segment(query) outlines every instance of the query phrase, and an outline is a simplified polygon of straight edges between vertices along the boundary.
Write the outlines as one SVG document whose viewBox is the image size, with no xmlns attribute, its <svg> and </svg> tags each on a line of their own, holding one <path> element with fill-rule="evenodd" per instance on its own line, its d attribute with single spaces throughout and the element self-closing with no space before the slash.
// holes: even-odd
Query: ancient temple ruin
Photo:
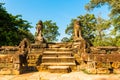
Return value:
<svg viewBox="0 0 120 80">
<path fill-rule="evenodd" d="M 95 47 L 89 46 L 87 45 L 87 41 L 82 37 L 81 28 L 82 28 L 79 23 L 79 20 L 75 20 L 74 25 L 74 33 L 73 42 L 57 43 L 49 43 L 45 41 L 44 36 L 43 34 L 42 36 L 42 30 L 43 26 L 42 21 L 39 21 L 36 25 L 36 30 L 35 43 L 30 43 L 30 41 L 29 40 L 25 38 L 20 42 L 19 46 L 4 46 L 0 47 L 0 74 L 20 74 L 28 72 L 37 71 L 43 71 L 67 73 L 74 71 L 84 71 L 88 73 L 98 74 L 115 73 L 120 73 L 120 48 L 118 47 Z M 89 53 L 88 51 L 89 48 Z"/>
</svg>

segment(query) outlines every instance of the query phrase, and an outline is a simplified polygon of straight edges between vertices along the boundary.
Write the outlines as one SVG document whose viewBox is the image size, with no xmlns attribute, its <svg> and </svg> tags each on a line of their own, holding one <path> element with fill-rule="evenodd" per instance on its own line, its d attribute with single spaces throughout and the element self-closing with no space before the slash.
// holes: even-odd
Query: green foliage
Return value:
<svg viewBox="0 0 120 80">
<path fill-rule="evenodd" d="M 120 46 L 120 34 L 118 37 L 117 35 L 114 39 L 114 42 L 115 46 Z"/>
<path fill-rule="evenodd" d="M 94 15 L 92 14 L 87 14 L 83 16 L 78 16 L 79 21 L 80 19 L 80 25 L 81 23 L 83 37 L 86 39 L 88 39 L 92 42 L 95 36 L 94 35 L 95 28 L 96 24 L 95 26 L 96 22 L 96 19 Z"/>
<path fill-rule="evenodd" d="M 96 46 L 111 46 L 111 40 L 107 38 L 103 38 L 101 41 L 99 38 L 99 36 L 96 36 L 93 42 L 93 45 Z"/>
<path fill-rule="evenodd" d="M 94 26 L 95 28 L 96 19 L 94 15 L 92 14 L 87 14 L 83 16 L 81 15 L 80 17 L 79 15 L 77 19 L 81 20 L 80 21 L 80 25 L 82 28 L 82 36 L 87 39 L 90 39 L 88 40 L 92 43 L 94 37 L 94 33 L 95 29 Z M 72 19 L 71 22 L 67 27 L 65 31 L 65 33 L 71 36 L 72 37 L 74 33 L 73 32 L 73 27 L 74 27 L 73 23 L 75 19 Z M 71 39 L 72 39 L 72 38 L 71 37 Z"/>
<path fill-rule="evenodd" d="M 106 22 L 104 26 L 104 23 L 101 24 L 99 28 L 100 30 L 100 27 L 104 27 L 102 26 L 108 27 L 106 26 L 111 25 L 111 28 L 113 28 L 111 31 L 111 32 L 108 37 L 107 35 L 107 39 L 105 36 L 104 39 L 101 41 L 97 41 L 100 42 L 100 44 L 114 46 L 120 46 L 119 41 L 120 43 L 120 37 L 118 37 L 120 33 L 120 0 L 90 0 L 90 2 L 85 6 L 86 10 L 88 10 L 89 11 L 95 9 L 93 8 L 97 8 L 100 7 L 104 5 L 108 5 L 109 7 L 110 12 L 109 17 L 110 15 L 110 20 L 106 21 L 104 22 Z M 94 43 L 96 44 L 96 40 Z M 108 25 L 107 23 L 108 21 Z M 97 38 L 95 39 L 97 40 Z"/>
<path fill-rule="evenodd" d="M 52 22 L 52 20 L 48 20 L 48 21 L 43 22 L 44 28 L 43 29 L 43 33 L 44 37 L 48 43 L 49 42 L 57 41 L 57 36 L 61 35 L 60 34 L 58 31 L 58 25 L 57 27 L 56 23 Z"/>
<path fill-rule="evenodd" d="M 110 21 L 108 20 L 102 19 L 99 15 L 97 19 L 93 14 L 87 14 L 83 16 L 82 15 L 77 17 L 78 20 L 79 18 L 80 23 L 81 28 L 82 26 L 82 36 L 91 44 L 89 45 L 98 46 L 105 46 L 116 45 L 112 42 L 114 42 L 114 39 L 111 39 L 110 36 L 108 36 L 109 28 L 111 27 L 110 25 Z M 73 23 L 75 19 L 72 19 L 70 25 L 68 25 L 65 32 L 69 35 L 71 35 L 71 38 L 70 38 L 72 41 L 72 37 L 74 33 L 73 32 Z M 106 32 L 107 30 L 108 32 Z M 64 38 L 63 39 L 64 41 Z"/>
<path fill-rule="evenodd" d="M 70 42 L 71 39 L 66 37 L 63 37 L 61 40 L 61 42 Z"/>
<path fill-rule="evenodd" d="M 119 17 L 120 16 L 119 12 L 120 14 L 120 0 L 90 0 L 90 2 L 84 7 L 88 10 L 91 10 L 97 7 L 100 7 L 107 4 L 108 5 L 110 10 L 111 10 L 110 15 L 110 17 Z"/>
<path fill-rule="evenodd" d="M 76 19 L 72 19 L 70 24 L 68 25 L 67 26 L 66 31 L 65 29 L 65 33 L 71 36 L 73 35 L 73 31 L 74 21 Z"/>
<path fill-rule="evenodd" d="M 65 33 L 69 35 L 70 36 L 69 41 L 73 41 L 73 28 L 74 24 L 73 24 L 75 19 L 72 19 L 70 24 L 68 25 L 67 26 L 66 31 L 65 29 Z M 64 38 L 63 39 L 64 41 Z M 61 41 L 62 41 L 62 40 L 61 39 Z"/>
<path fill-rule="evenodd" d="M 3 6 L 2 2 L 1 4 L 0 2 L 0 46 L 5 45 L 18 45 L 21 40 L 25 37 L 31 39 L 29 40 L 33 40 L 33 35 L 29 32 L 29 28 L 32 28 L 32 26 L 30 26 L 30 22 L 29 24 L 25 19 L 24 21 L 21 17 L 21 15 L 19 15 L 13 16 L 13 15 L 8 13 Z"/>
<path fill-rule="evenodd" d="M 97 22 L 95 28 L 95 34 L 96 38 L 95 36 L 93 44 L 95 46 L 106 46 L 110 44 L 108 40 L 108 43 L 106 37 L 107 35 L 106 31 L 109 32 L 109 30 L 108 30 L 110 27 L 110 22 L 107 20 L 103 19 L 99 16 L 98 15 Z"/>
</svg>

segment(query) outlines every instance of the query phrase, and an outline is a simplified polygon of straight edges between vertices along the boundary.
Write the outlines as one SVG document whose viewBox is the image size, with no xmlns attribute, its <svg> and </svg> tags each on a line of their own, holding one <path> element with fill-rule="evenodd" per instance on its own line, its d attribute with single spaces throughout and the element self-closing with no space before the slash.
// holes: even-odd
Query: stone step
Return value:
<svg viewBox="0 0 120 80">
<path fill-rule="evenodd" d="M 72 43 L 48 43 L 48 47 L 51 48 L 68 48 L 72 47 Z"/>
<path fill-rule="evenodd" d="M 63 53 L 64 54 L 69 54 L 73 52 L 71 51 L 44 51 L 43 54 L 51 54 L 52 53 L 59 54 Z"/>
<path fill-rule="evenodd" d="M 38 68 L 38 70 L 42 71 L 47 70 L 51 72 L 60 72 L 64 73 L 64 72 L 66 73 L 67 71 L 67 73 L 71 71 L 76 70 L 75 58 L 74 58 L 72 54 L 73 54 L 71 47 L 72 47 L 71 44 L 70 42 L 70 44 L 66 43 L 48 43 L 48 48 L 44 49 L 44 51 L 42 55 L 42 62 Z"/>
<path fill-rule="evenodd" d="M 46 56 L 51 57 L 49 56 L 53 57 L 64 56 L 66 56 L 68 57 L 72 56 L 72 52 L 55 52 L 57 51 L 51 52 L 52 51 L 48 52 L 50 51 L 46 51 L 43 53 L 43 57 L 48 57 Z"/>
<path fill-rule="evenodd" d="M 75 66 L 76 65 L 75 62 L 50 62 L 48 63 L 43 63 L 40 65 L 45 66 Z"/>
<path fill-rule="evenodd" d="M 43 57 L 48 57 L 46 56 L 51 57 L 66 56 L 68 57 L 72 56 L 72 51 L 65 51 L 67 52 L 63 51 L 44 51 L 43 53 Z"/>
<path fill-rule="evenodd" d="M 45 63 L 52 62 L 74 62 L 74 57 L 42 57 L 42 62 L 47 62 Z"/>
<path fill-rule="evenodd" d="M 71 54 L 62 54 L 64 53 L 58 54 L 52 53 L 50 54 L 45 54 L 41 57 L 71 57 L 73 55 Z"/>
<path fill-rule="evenodd" d="M 46 51 L 71 51 L 73 49 L 67 48 L 46 48 Z"/>
<path fill-rule="evenodd" d="M 48 63 L 42 63 L 38 68 L 39 71 L 43 71 L 46 70 L 44 71 L 49 70 L 48 67 L 51 66 L 69 66 L 71 71 L 76 71 L 77 70 L 75 62 L 51 62 L 53 63 L 50 62 Z"/>
<path fill-rule="evenodd" d="M 71 70 L 69 66 L 48 66 L 48 70 L 53 73 L 67 73 L 71 72 Z"/>
</svg>

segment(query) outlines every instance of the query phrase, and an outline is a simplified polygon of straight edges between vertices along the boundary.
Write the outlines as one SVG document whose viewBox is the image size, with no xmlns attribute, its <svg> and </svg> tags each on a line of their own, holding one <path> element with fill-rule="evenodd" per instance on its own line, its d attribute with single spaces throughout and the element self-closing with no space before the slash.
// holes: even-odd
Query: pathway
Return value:
<svg viewBox="0 0 120 80">
<path fill-rule="evenodd" d="M 56 73 L 42 72 L 32 72 L 34 73 L 29 73 L 18 75 L 0 75 L 0 80 L 120 80 L 120 74 L 111 74 L 107 75 L 109 74 L 103 75 L 98 75 L 100 74 L 94 75 L 86 74 L 82 72 L 74 72 L 62 74 L 63 73 Z"/>
</svg>

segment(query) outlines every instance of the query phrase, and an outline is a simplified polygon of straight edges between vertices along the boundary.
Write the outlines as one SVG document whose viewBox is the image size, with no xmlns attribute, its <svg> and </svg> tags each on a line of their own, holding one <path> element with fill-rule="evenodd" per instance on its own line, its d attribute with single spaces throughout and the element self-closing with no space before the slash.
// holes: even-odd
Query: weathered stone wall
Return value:
<svg viewBox="0 0 120 80">
<path fill-rule="evenodd" d="M 14 68 L 13 60 L 13 56 L 16 52 L 17 50 L 18 52 L 18 47 L 8 46 L 2 46 L 0 49 L 0 74 L 19 74 L 19 72 L 15 71 Z"/>
<path fill-rule="evenodd" d="M 40 65 L 42 62 L 42 55 L 46 48 L 61 48 L 62 45 L 62 48 L 73 48 L 74 55 L 76 62 L 76 63 L 80 70 L 81 69 L 87 71 L 89 73 L 99 74 L 108 73 L 120 73 L 120 48 L 118 47 L 91 47 L 89 53 L 85 52 L 81 54 L 81 52 L 78 48 L 80 43 L 73 43 L 74 47 L 72 47 L 72 43 L 65 43 L 63 46 L 63 43 L 57 43 L 59 44 L 51 43 L 47 44 L 43 43 L 44 44 L 31 44 L 31 50 L 29 54 L 27 56 L 28 67 L 26 69 L 24 66 L 18 70 L 15 69 L 15 66 L 19 66 L 19 64 L 17 65 L 14 64 L 13 59 L 14 54 L 20 49 L 18 47 L 8 46 L 2 46 L 0 49 L 0 74 L 17 74 L 24 73 L 28 71 L 30 72 L 33 71 L 39 71 Z"/>
<path fill-rule="evenodd" d="M 83 60 L 79 60 L 81 70 L 82 69 L 83 69 L 89 73 L 93 73 L 96 74 L 96 73 L 101 74 L 106 73 L 104 74 L 109 73 L 120 73 L 120 48 L 116 47 L 92 47 L 91 50 L 91 52 L 87 54 L 84 55 L 84 58 L 81 59 Z M 82 55 L 81 57 L 83 57 Z"/>
<path fill-rule="evenodd" d="M 17 51 L 18 51 L 19 48 L 14 46 L 4 46 L 0 47 L 0 54 L 13 54 Z"/>
<path fill-rule="evenodd" d="M 37 65 L 38 67 L 41 63 L 41 59 L 42 53 L 44 49 L 40 47 L 44 47 L 43 46 L 45 47 L 46 45 L 45 44 L 41 46 L 39 45 L 32 45 L 32 48 L 30 53 L 28 54 L 27 58 L 28 66 L 26 70 L 23 65 L 22 69 L 21 67 L 21 70 L 16 70 L 14 69 L 15 65 L 17 67 L 19 64 L 18 62 L 18 65 L 16 65 L 14 64 L 13 59 L 13 58 L 15 55 L 15 53 L 20 49 L 18 47 L 8 46 L 2 46 L 0 49 L 0 74 L 19 74 L 24 73 L 30 71 L 36 71 L 37 69 Z"/>
</svg>

